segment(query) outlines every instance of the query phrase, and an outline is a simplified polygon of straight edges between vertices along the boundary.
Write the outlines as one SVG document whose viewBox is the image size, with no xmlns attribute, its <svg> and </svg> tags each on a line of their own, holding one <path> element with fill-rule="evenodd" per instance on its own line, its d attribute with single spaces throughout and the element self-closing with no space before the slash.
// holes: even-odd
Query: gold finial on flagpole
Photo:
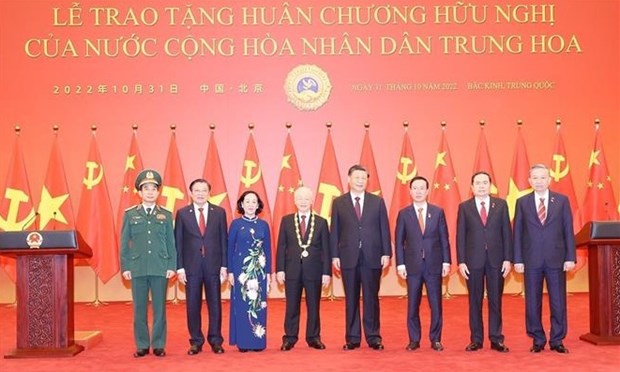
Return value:
<svg viewBox="0 0 620 372">
<path fill-rule="evenodd" d="M 92 124 L 91 126 L 91 130 L 93 134 L 95 134 L 97 130 L 97 126 L 96 124 Z"/>
<path fill-rule="evenodd" d="M 367 130 L 369 129 L 370 125 L 370 123 L 369 122 L 365 122 L 364 124 L 364 128 Z"/>
<path fill-rule="evenodd" d="M 254 127 L 255 129 L 255 124 L 250 122 L 249 124 L 248 122 L 248 129 L 251 131 L 253 131 Z"/>
<path fill-rule="evenodd" d="M 479 123 L 480 127 L 483 128 L 484 128 L 486 123 L 485 124 L 485 120 L 480 120 Z"/>
<path fill-rule="evenodd" d="M 18 135 L 19 135 L 21 131 L 21 127 L 19 125 L 15 125 L 14 130 L 17 136 Z"/>
<path fill-rule="evenodd" d="M 523 125 L 523 121 L 520 119 L 516 121 L 518 122 L 517 123 L 518 127 L 521 127 Z"/>
<path fill-rule="evenodd" d="M 174 133 L 176 130 L 176 124 L 171 124 L 170 127 L 171 131 Z"/>
<path fill-rule="evenodd" d="M 292 123 L 288 122 L 287 123 L 286 121 L 285 126 L 287 129 L 288 132 L 289 130 L 289 133 L 292 126 Z"/>
<path fill-rule="evenodd" d="M 561 121 L 560 119 L 556 119 L 555 123 L 556 125 L 556 129 L 559 130 L 561 126 Z"/>
<path fill-rule="evenodd" d="M 594 121 L 595 125 L 595 130 L 598 130 L 600 126 L 600 119 L 596 118 Z"/>
<path fill-rule="evenodd" d="M 135 133 L 138 129 L 138 125 L 139 124 L 135 123 L 133 124 L 132 125 L 132 129 Z"/>
<path fill-rule="evenodd" d="M 446 121 L 441 121 L 440 126 L 441 124 L 442 130 L 446 130 L 445 129 L 447 125 Z"/>
<path fill-rule="evenodd" d="M 403 122 L 402 124 L 406 131 L 408 129 L 409 123 L 408 121 L 403 121 Z"/>
<path fill-rule="evenodd" d="M 330 121 L 326 122 L 325 124 L 328 129 L 329 130 L 330 130 L 332 126 L 332 122 L 328 122 Z"/>
<path fill-rule="evenodd" d="M 216 127 L 215 123 L 210 123 L 209 126 L 209 128 L 212 132 L 215 131 Z"/>
<path fill-rule="evenodd" d="M 53 127 L 53 131 L 54 135 L 57 135 L 59 130 L 59 126 L 56 124 L 54 124 Z"/>
</svg>

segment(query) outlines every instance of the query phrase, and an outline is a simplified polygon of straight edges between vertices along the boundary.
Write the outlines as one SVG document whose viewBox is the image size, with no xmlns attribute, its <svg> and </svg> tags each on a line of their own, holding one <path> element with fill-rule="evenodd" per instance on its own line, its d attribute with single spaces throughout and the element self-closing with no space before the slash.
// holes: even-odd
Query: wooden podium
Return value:
<svg viewBox="0 0 620 372">
<path fill-rule="evenodd" d="M 580 339 L 597 345 L 620 345 L 620 221 L 608 221 L 604 222 L 588 222 L 576 236 L 576 246 L 587 246 L 588 252 L 589 287 L 590 327 L 590 332 L 580 336 Z"/>
<path fill-rule="evenodd" d="M 73 356 L 84 350 L 83 346 L 77 345 L 74 341 L 74 281 L 73 258 L 92 257 L 92 251 L 84 242 L 77 231 L 30 231 L 0 232 L 0 254 L 17 258 L 17 279 L 16 288 L 17 310 L 17 347 L 3 357 L 8 358 L 65 357 Z"/>
</svg>

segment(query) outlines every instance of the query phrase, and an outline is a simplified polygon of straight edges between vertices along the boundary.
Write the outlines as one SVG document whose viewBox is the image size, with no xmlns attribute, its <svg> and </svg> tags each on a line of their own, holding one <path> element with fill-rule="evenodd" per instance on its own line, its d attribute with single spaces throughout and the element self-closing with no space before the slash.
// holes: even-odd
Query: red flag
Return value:
<svg viewBox="0 0 620 372">
<path fill-rule="evenodd" d="M 143 168 L 143 163 L 137 140 L 137 130 L 134 128 L 127 156 L 125 161 L 123 181 L 117 215 L 117 236 L 121 235 L 122 224 L 125 210 L 130 207 L 141 203 L 141 199 L 135 187 L 135 180 L 139 173 Z"/>
<path fill-rule="evenodd" d="M 478 143 L 477 151 L 475 156 L 473 173 L 483 171 L 489 174 L 491 177 L 492 182 L 490 190 L 490 194 L 494 195 L 498 195 L 498 190 L 490 156 L 487 143 L 486 138 L 484 131 L 484 126 L 482 122 Z"/>
<path fill-rule="evenodd" d="M 394 231 L 396 224 L 396 219 L 399 211 L 412 203 L 410 193 L 409 183 L 417 174 L 417 169 L 409 135 L 407 131 L 407 127 L 406 126 L 399 160 L 396 170 L 395 182 L 392 197 L 389 214 L 389 218 L 392 231 Z M 394 239 L 394 234 L 391 235 Z"/>
<path fill-rule="evenodd" d="M 159 198 L 165 208 L 172 212 L 174 215 L 178 209 L 189 204 L 190 200 L 187 190 L 177 146 L 175 133 L 173 128 L 169 148 L 162 184 L 160 196 Z"/>
<path fill-rule="evenodd" d="M 291 138 L 288 132 L 286 139 L 281 165 L 275 204 L 274 209 L 273 223 L 274 227 L 274 234 L 279 234 L 281 220 L 283 216 L 296 212 L 296 207 L 294 203 L 294 192 L 296 188 L 302 185 L 302 181 L 298 164 Z"/>
<path fill-rule="evenodd" d="M 315 212 L 329 221 L 331 221 L 331 208 L 333 199 L 339 196 L 343 193 L 343 189 L 335 152 L 331 137 L 331 132 L 329 128 L 325 145 L 321 168 L 314 206 Z"/>
<path fill-rule="evenodd" d="M 41 197 L 38 208 L 39 218 L 39 230 L 70 230 L 75 229 L 75 220 L 60 148 L 58 144 L 58 139 L 56 132 L 49 160 L 46 177 L 42 188 Z"/>
<path fill-rule="evenodd" d="M 377 167 L 375 161 L 373 152 L 372 147 L 369 136 L 369 131 L 367 128 L 366 131 L 363 143 L 362 150 L 360 158 L 360 165 L 366 168 L 370 176 L 368 179 L 367 190 L 369 192 L 382 197 L 380 182 Z"/>
<path fill-rule="evenodd" d="M 550 169 L 551 183 L 552 190 L 562 193 L 568 197 L 571 207 L 573 218 L 573 227 L 575 232 L 579 231 L 582 225 L 578 209 L 577 199 L 570 172 L 570 168 L 566 151 L 560 130 L 560 125 L 557 125 L 557 135 Z M 587 262 L 587 249 L 577 249 L 577 260 L 575 270 L 581 269 Z"/>
<path fill-rule="evenodd" d="M 0 202 L 0 230 L 5 231 L 20 231 L 30 229 L 34 224 L 36 216 L 32 201 L 26 170 L 24 161 L 19 141 L 19 129 L 16 128 L 16 137 L 12 155 L 3 191 L 0 195 L 2 198 Z M 6 272 L 10 279 L 14 282 L 16 281 L 16 267 L 15 260 L 4 256 L 0 256 L 0 265 Z"/>
<path fill-rule="evenodd" d="M 238 197 L 245 191 L 251 190 L 257 193 L 265 205 L 260 215 L 260 218 L 265 220 L 269 225 L 271 230 L 272 257 L 275 257 L 274 247 L 275 248 L 277 239 L 274 235 L 271 214 L 266 189 L 264 183 L 264 179 L 252 131 L 250 132 L 240 179 L 240 183 Z"/>
<path fill-rule="evenodd" d="M 203 172 L 203 178 L 209 181 L 211 186 L 209 202 L 222 207 L 226 212 L 228 224 L 230 223 L 233 216 L 230 205 L 230 201 L 219 156 L 217 146 L 215 140 L 214 127 L 212 127 L 206 159 Z"/>
<path fill-rule="evenodd" d="M 532 190 L 529 183 L 529 177 L 530 165 L 524 140 L 521 131 L 521 126 L 519 125 L 517 133 L 517 137 L 515 151 L 513 158 L 511 170 L 511 175 L 509 180 L 508 191 L 506 198 L 509 210 L 509 216 L 511 221 L 513 220 L 516 206 L 516 201 L 518 198 L 531 192 Z"/>
<path fill-rule="evenodd" d="M 95 131 L 93 131 L 88 158 L 85 164 L 86 170 L 82 181 L 83 185 L 77 220 L 77 227 L 85 241 L 93 251 L 93 256 L 88 261 L 98 277 L 105 283 L 111 279 L 119 270 L 119 253 L 118 242 L 114 225 L 114 215 L 105 178 L 105 173 L 96 141 Z"/>
<path fill-rule="evenodd" d="M 619 212 L 614 207 L 616 204 L 611 178 L 604 153 L 602 141 L 600 140 L 598 123 L 596 124 L 594 146 L 590 154 L 589 165 L 590 170 L 584 202 L 582 208 L 582 221 L 586 222 L 593 221 L 598 221 L 619 220 Z"/>
<path fill-rule="evenodd" d="M 445 127 L 442 127 L 442 133 L 441 140 L 435 163 L 435 170 L 433 179 L 431 199 L 433 203 L 441 206 L 444 210 L 449 233 L 451 249 L 451 273 L 456 271 L 458 267 L 456 255 L 456 245 L 455 241 L 456 233 L 456 219 L 459 205 L 461 200 L 448 144 L 445 132 Z"/>
</svg>

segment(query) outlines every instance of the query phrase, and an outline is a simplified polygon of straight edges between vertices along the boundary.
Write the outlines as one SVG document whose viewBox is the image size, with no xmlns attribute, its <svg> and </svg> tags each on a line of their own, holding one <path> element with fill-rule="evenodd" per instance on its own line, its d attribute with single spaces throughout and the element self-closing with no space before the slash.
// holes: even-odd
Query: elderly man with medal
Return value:
<svg viewBox="0 0 620 372">
<path fill-rule="evenodd" d="M 282 351 L 289 351 L 294 347 L 298 339 L 302 291 L 305 290 L 305 297 L 307 310 L 306 341 L 309 347 L 320 350 L 326 349 L 320 338 L 320 302 L 322 289 L 329 286 L 331 279 L 331 264 L 329 248 L 329 233 L 327 221 L 320 216 L 312 212 L 313 193 L 310 188 L 303 186 L 297 189 L 294 194 L 294 199 L 298 212 L 282 217 L 278 239 L 276 259 L 276 273 L 277 282 L 285 285 L 286 309 L 284 324 L 285 331 L 281 348 Z"/>
</svg>

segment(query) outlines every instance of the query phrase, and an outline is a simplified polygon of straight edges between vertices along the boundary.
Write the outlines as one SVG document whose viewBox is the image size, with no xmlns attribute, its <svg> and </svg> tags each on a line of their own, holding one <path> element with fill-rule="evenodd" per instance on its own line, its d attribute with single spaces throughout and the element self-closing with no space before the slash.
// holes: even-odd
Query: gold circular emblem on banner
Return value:
<svg viewBox="0 0 620 372">
<path fill-rule="evenodd" d="M 285 81 L 284 88 L 289 102 L 299 109 L 305 111 L 316 110 L 326 103 L 329 97 L 332 87 L 328 76 L 322 69 L 315 65 L 299 65 L 291 70 L 288 74 Z"/>
</svg>

